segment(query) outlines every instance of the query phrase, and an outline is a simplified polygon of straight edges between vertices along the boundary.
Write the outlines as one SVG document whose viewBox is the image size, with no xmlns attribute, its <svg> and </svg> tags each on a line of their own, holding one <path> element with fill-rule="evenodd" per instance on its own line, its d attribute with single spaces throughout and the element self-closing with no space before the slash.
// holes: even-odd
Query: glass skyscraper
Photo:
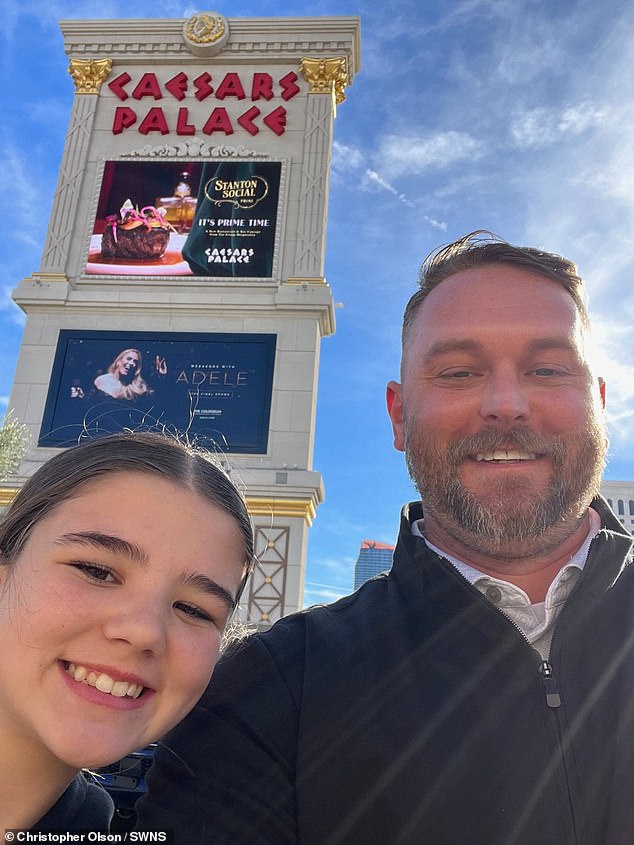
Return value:
<svg viewBox="0 0 634 845">
<path fill-rule="evenodd" d="M 364 540 L 361 545 L 359 556 L 355 565 L 354 586 L 355 590 L 366 581 L 375 576 L 390 569 L 392 564 L 392 553 L 395 546 L 370 540 Z"/>
</svg>

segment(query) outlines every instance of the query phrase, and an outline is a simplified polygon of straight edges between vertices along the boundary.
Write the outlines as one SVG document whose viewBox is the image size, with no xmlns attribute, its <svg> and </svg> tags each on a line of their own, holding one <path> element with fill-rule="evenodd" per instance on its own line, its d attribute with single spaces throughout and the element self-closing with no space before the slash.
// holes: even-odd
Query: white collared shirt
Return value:
<svg viewBox="0 0 634 845">
<path fill-rule="evenodd" d="M 536 603 L 531 603 L 527 593 L 519 587 L 511 583 L 484 573 L 470 565 L 450 555 L 430 542 L 424 535 L 424 520 L 420 519 L 412 524 L 412 534 L 423 537 L 429 548 L 450 562 L 465 579 L 478 589 L 490 602 L 511 619 L 527 638 L 529 642 L 540 654 L 544 660 L 548 659 L 555 621 L 560 611 L 571 592 L 585 565 L 590 544 L 592 540 L 601 529 L 600 518 L 597 512 L 589 507 L 590 525 L 589 532 L 581 546 L 566 565 L 562 567 L 549 587 L 545 601 Z"/>
</svg>

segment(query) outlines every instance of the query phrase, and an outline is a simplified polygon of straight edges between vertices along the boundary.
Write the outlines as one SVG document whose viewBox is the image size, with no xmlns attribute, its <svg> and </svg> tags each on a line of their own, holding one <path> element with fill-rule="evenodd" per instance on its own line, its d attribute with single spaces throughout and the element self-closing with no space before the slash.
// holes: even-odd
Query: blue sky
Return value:
<svg viewBox="0 0 634 845">
<path fill-rule="evenodd" d="M 607 479 L 634 480 L 634 111 L 634 11 L 629 0 L 465 0 L 454 2 L 403 0 L 321 0 L 281 4 L 262 0 L 211 6 L 225 16 L 358 15 L 361 19 L 362 67 L 336 117 L 325 273 L 337 304 L 337 333 L 322 342 L 314 467 L 324 475 L 326 497 L 309 535 L 306 603 L 332 599 L 352 589 L 354 561 L 363 538 L 394 542 L 401 504 L 415 496 L 400 453 L 394 452 L 384 402 L 384 384 L 398 373 L 400 324 L 403 307 L 413 290 L 419 264 L 428 251 L 471 230 L 487 227 L 512 242 L 558 251 L 577 262 L 587 282 L 596 334 L 602 349 L 611 442 Z M 205 8 L 178 2 L 130 4 L 121 0 L 52 0 L 0 1 L 2 79 L 0 145 L 5 221 L 0 230 L 0 333 L 0 407 L 7 406 L 24 318 L 9 296 L 16 284 L 39 266 L 73 94 L 58 21 L 67 18 L 186 17 Z"/>
</svg>

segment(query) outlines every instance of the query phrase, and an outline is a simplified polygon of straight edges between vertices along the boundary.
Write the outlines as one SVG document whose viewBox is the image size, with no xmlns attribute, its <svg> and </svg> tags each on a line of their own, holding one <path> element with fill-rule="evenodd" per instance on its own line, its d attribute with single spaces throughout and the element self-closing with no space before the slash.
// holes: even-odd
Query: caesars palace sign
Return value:
<svg viewBox="0 0 634 845">
<path fill-rule="evenodd" d="M 242 129 L 253 137 L 264 131 L 281 137 L 287 130 L 287 104 L 301 92 L 298 73 L 287 68 L 277 74 L 262 70 L 248 71 L 244 66 L 240 72 L 216 68 L 213 73 L 199 65 L 188 73 L 181 67 L 175 72 L 165 69 L 158 73 L 139 68 L 136 72 L 122 69 L 107 84 L 110 94 L 120 103 L 115 105 L 110 129 L 114 136 L 129 132 L 144 136 L 174 134 L 178 136 L 215 135 L 229 136 Z M 309 93 L 332 93 L 336 105 L 345 99 L 344 89 L 350 82 L 348 59 L 343 55 L 326 57 L 304 57 L 299 60 L 299 71 L 310 88 Z M 212 13 L 202 13 L 187 20 L 183 26 L 182 35 L 191 52 L 202 60 L 217 56 L 229 40 L 229 23 L 223 16 Z M 97 93 L 112 70 L 113 59 L 88 60 L 73 57 L 69 69 L 79 93 Z M 302 42 L 307 38 L 302 32 Z"/>
<path fill-rule="evenodd" d="M 136 81 L 128 72 L 123 72 L 108 83 L 108 87 L 120 101 L 137 101 L 115 107 L 111 132 L 117 135 L 134 127 L 142 135 L 153 133 L 168 134 L 173 131 L 180 136 L 194 135 L 198 130 L 205 134 L 222 133 L 227 136 L 233 134 L 237 125 L 253 136 L 265 128 L 279 136 L 285 133 L 287 112 L 283 105 L 274 103 L 278 100 L 288 102 L 300 92 L 296 72 L 290 72 L 276 80 L 267 72 L 255 72 L 246 76 L 230 71 L 217 80 L 207 71 L 190 80 L 186 72 L 180 71 L 162 84 L 153 72 L 145 73 Z M 175 117 L 169 117 L 161 106 L 148 106 L 148 101 L 160 101 L 165 97 L 181 102 L 188 100 L 200 102 L 247 101 L 246 106 L 237 117 L 229 114 L 224 105 L 213 105 L 199 122 L 193 123 L 188 105 L 180 107 Z"/>
</svg>

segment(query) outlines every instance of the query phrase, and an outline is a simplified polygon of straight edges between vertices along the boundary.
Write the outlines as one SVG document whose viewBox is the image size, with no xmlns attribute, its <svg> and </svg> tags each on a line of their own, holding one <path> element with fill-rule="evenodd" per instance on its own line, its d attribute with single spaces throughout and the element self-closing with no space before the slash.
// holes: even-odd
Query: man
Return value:
<svg viewBox="0 0 634 845">
<path fill-rule="evenodd" d="M 604 387 L 594 370 L 582 282 L 573 264 L 559 256 L 511 245 L 475 232 L 430 256 L 421 268 L 420 286 L 405 310 L 401 381 L 388 384 L 387 399 L 397 449 L 403 450 L 422 501 L 405 507 L 392 570 L 334 604 L 285 618 L 266 633 L 255 636 L 222 661 L 201 704 L 158 752 L 148 796 L 139 809 L 140 826 L 175 828 L 177 842 L 325 845 L 514 845 L 623 845 L 634 842 L 634 575 L 631 538 L 597 493 L 607 445 L 603 419 Z"/>
</svg>

